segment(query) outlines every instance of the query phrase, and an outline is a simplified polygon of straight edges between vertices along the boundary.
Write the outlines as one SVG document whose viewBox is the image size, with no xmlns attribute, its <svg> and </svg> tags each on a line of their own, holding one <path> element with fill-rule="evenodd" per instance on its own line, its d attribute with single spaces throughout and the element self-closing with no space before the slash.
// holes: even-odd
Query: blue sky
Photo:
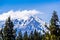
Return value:
<svg viewBox="0 0 60 40">
<path fill-rule="evenodd" d="M 17 11 L 15 10 L 32 10 L 33 9 L 43 12 L 43 14 L 37 15 L 39 17 L 44 20 L 44 21 L 49 22 L 52 14 L 54 10 L 56 10 L 59 17 L 60 17 L 60 0 L 0 0 L 0 14 L 5 13 L 3 12 L 7 12 L 11 10 Z"/>
</svg>

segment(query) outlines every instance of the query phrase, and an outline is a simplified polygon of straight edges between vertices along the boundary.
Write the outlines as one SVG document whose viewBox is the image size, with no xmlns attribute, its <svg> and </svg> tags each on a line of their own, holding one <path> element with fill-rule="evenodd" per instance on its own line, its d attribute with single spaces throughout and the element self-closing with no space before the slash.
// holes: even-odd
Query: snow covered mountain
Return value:
<svg viewBox="0 0 60 40">
<path fill-rule="evenodd" d="M 35 17 L 31 16 L 26 20 L 17 18 L 18 19 L 14 19 L 12 20 L 14 24 L 14 29 L 17 29 L 18 31 L 21 30 L 23 34 L 26 30 L 29 34 L 32 30 L 33 32 L 35 29 L 39 32 L 43 33 L 43 29 L 46 33 L 47 30 L 45 26 L 45 22 L 41 19 L 37 17 L 33 16 Z M 6 21 L 0 21 L 0 28 L 2 28 L 4 26 L 5 22 Z"/>
<path fill-rule="evenodd" d="M 41 19 L 37 17 L 30 16 L 27 20 L 19 19 L 14 19 L 13 22 L 14 24 L 14 28 L 17 28 L 18 30 L 22 30 L 22 32 L 28 31 L 26 32 L 30 33 L 32 31 L 36 30 L 35 29 L 39 32 L 43 33 L 43 29 L 46 33 L 47 30 L 45 26 L 45 22 Z"/>
</svg>

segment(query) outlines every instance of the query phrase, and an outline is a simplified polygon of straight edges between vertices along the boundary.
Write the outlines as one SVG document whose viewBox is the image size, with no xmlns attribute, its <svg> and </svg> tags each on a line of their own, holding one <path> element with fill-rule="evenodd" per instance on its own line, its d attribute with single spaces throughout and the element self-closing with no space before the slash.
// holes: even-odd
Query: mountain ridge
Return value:
<svg viewBox="0 0 60 40">
<path fill-rule="evenodd" d="M 30 16 L 27 20 L 16 18 L 18 19 L 14 19 L 12 20 L 14 25 L 14 29 L 17 29 L 19 31 L 20 30 L 24 33 L 26 30 L 29 34 L 32 30 L 33 32 L 35 29 L 39 32 L 43 33 L 43 29 L 46 33 L 47 30 L 45 26 L 45 23 L 47 22 L 45 22 L 41 19 L 36 16 Z M 1 28 L 4 27 L 4 25 L 5 21 L 0 21 L 1 22 L 0 26 Z M 2 26 L 3 27 L 1 27 L 1 26 Z"/>
</svg>

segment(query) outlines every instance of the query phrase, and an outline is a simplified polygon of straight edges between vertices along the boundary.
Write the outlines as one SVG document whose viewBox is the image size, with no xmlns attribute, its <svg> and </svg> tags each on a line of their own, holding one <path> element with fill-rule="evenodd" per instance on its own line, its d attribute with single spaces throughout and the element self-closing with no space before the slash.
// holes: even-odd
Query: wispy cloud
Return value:
<svg viewBox="0 0 60 40">
<path fill-rule="evenodd" d="M 6 20 L 10 15 L 11 19 L 19 18 L 22 19 L 26 19 L 24 20 L 28 19 L 28 17 L 38 14 L 42 14 L 42 12 L 35 10 L 25 10 L 19 11 L 21 10 L 15 11 L 11 10 L 5 13 L 0 14 L 0 20 Z"/>
</svg>

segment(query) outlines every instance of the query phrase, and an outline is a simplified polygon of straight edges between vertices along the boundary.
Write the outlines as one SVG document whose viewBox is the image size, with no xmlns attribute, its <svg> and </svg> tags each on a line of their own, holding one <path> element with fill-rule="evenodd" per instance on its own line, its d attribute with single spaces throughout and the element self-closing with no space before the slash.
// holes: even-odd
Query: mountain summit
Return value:
<svg viewBox="0 0 60 40">
<path fill-rule="evenodd" d="M 43 33 L 44 29 L 46 33 L 47 29 L 45 26 L 45 23 L 47 22 L 45 22 L 41 19 L 36 16 L 37 17 L 30 16 L 27 20 L 21 19 L 17 18 L 19 19 L 15 19 L 13 20 L 14 26 L 14 28 L 17 28 L 17 30 L 22 30 L 23 34 L 26 30 L 29 34 L 32 30 L 33 32 L 35 29 L 39 32 Z"/>
</svg>

